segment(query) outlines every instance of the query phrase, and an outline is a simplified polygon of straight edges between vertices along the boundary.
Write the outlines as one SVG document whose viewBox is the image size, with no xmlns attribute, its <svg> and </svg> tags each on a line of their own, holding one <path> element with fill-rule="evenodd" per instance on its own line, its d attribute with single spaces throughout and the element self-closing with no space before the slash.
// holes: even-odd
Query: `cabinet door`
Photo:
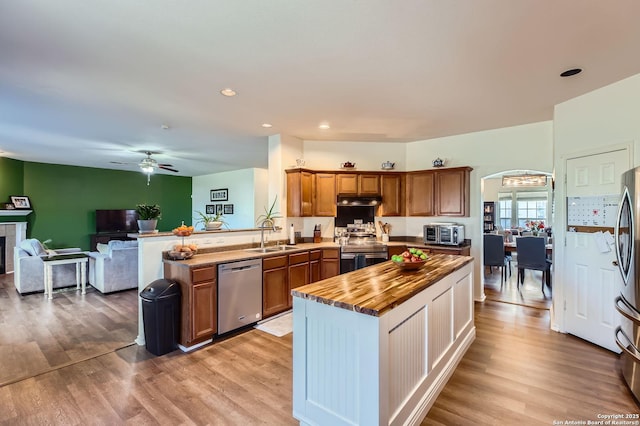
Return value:
<svg viewBox="0 0 640 426">
<path fill-rule="evenodd" d="M 408 216 L 434 216 L 434 172 L 428 171 L 422 172 L 408 173 L 406 177 L 407 185 L 407 212 Z"/>
<path fill-rule="evenodd" d="M 287 267 L 283 267 L 274 269 L 263 271 L 263 319 L 283 311 L 290 307 L 289 300 L 289 295 L 287 277 Z"/>
<path fill-rule="evenodd" d="M 211 336 L 217 332 L 217 312 L 216 289 L 215 282 L 205 282 L 203 283 L 192 285 L 192 292 L 191 296 L 192 300 L 192 340 Z"/>
<path fill-rule="evenodd" d="M 325 216 L 336 217 L 336 195 L 335 174 L 331 173 L 316 173 L 314 176 L 315 185 L 314 186 L 314 206 L 315 216 Z"/>
<path fill-rule="evenodd" d="M 404 216 L 404 192 L 402 183 L 403 179 L 402 175 L 397 174 L 395 175 L 382 175 L 380 178 L 380 188 L 382 199 L 382 203 L 379 210 L 379 216 Z"/>
<path fill-rule="evenodd" d="M 289 217 L 313 216 L 313 174 L 306 171 L 296 171 L 294 172 L 287 173 L 287 213 Z"/>
<path fill-rule="evenodd" d="M 380 178 L 378 174 L 358 174 L 358 191 L 359 195 L 380 195 Z"/>
<path fill-rule="evenodd" d="M 339 249 L 323 249 L 322 252 L 321 277 L 321 279 L 324 279 L 339 275 Z"/>
<path fill-rule="evenodd" d="M 321 258 L 322 254 L 321 250 L 311 250 L 310 252 L 309 271 L 310 275 L 309 279 L 309 283 L 313 283 L 321 279 Z"/>
<path fill-rule="evenodd" d="M 336 174 L 336 193 L 342 195 L 356 195 L 358 192 L 358 174 Z"/>
<path fill-rule="evenodd" d="M 436 215 L 443 216 L 469 216 L 469 170 L 465 168 L 453 170 L 444 170 L 436 172 L 435 189 Z"/>
</svg>

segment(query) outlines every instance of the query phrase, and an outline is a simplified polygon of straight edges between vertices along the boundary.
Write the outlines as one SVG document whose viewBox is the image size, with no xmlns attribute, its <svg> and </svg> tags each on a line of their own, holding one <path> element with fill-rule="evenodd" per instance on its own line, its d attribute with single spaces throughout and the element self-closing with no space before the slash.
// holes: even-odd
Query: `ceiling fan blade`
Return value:
<svg viewBox="0 0 640 426">
<path fill-rule="evenodd" d="M 114 161 L 110 161 L 111 164 L 125 165 L 134 164 L 136 163 L 124 162 Z"/>
<path fill-rule="evenodd" d="M 178 170 L 168 167 L 161 165 L 157 166 L 161 169 L 174 172 L 178 172 Z"/>
<path fill-rule="evenodd" d="M 158 166 L 167 167 L 173 167 L 172 164 L 158 164 Z"/>
</svg>

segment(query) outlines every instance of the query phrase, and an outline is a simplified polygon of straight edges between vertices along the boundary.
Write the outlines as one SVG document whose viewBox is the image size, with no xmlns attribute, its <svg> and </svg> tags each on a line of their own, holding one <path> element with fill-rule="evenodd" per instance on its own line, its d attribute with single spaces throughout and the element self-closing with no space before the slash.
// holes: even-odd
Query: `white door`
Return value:
<svg viewBox="0 0 640 426">
<path fill-rule="evenodd" d="M 617 267 L 612 263 L 616 260 L 614 248 L 605 254 L 598 249 L 592 233 L 586 232 L 567 232 L 564 270 L 566 331 L 581 338 L 617 353 L 621 352 L 615 343 L 614 329 L 620 324 L 620 317 L 615 311 L 614 300 L 622 288 L 622 280 Z M 628 150 L 624 149 L 568 159 L 566 163 L 566 197 L 586 197 L 621 194 L 621 175 L 631 167 Z"/>
</svg>

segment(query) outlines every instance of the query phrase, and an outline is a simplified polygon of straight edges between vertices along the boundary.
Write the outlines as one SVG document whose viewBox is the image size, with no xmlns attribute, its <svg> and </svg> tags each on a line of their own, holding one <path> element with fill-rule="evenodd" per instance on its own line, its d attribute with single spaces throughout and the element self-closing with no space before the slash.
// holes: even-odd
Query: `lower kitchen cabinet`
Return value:
<svg viewBox="0 0 640 426">
<path fill-rule="evenodd" d="M 216 291 L 215 283 L 202 283 L 193 285 L 191 291 L 191 297 L 193 302 L 192 311 L 192 340 L 210 337 L 216 333 L 216 312 L 217 308 Z"/>
<path fill-rule="evenodd" d="M 407 246 L 388 246 L 388 256 L 389 260 L 393 255 L 401 255 L 407 248 Z"/>
<path fill-rule="evenodd" d="M 181 318 L 179 344 L 186 348 L 202 342 L 212 338 L 217 331 L 217 270 L 215 266 L 191 267 L 184 265 L 164 263 L 164 277 L 178 282 L 181 289 Z"/>
<path fill-rule="evenodd" d="M 321 279 L 324 279 L 339 275 L 340 268 L 339 249 L 322 249 Z"/>
<path fill-rule="evenodd" d="M 309 284 L 321 280 L 321 272 L 322 250 L 311 250 L 309 253 Z"/>
<path fill-rule="evenodd" d="M 286 310 L 290 308 L 290 300 L 288 280 L 288 259 L 286 255 L 281 256 L 274 256 L 263 259 L 263 319 Z"/>
</svg>

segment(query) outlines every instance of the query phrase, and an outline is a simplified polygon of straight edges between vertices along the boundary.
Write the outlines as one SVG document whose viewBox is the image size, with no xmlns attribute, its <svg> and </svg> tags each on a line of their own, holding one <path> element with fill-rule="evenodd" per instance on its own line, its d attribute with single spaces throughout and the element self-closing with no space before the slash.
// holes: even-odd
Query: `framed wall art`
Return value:
<svg viewBox="0 0 640 426">
<path fill-rule="evenodd" d="M 223 207 L 223 214 L 227 215 L 229 214 L 233 214 L 234 212 L 234 205 L 232 204 L 224 204 Z"/>
<path fill-rule="evenodd" d="M 206 205 L 206 214 L 215 214 L 215 205 L 211 204 L 212 205 Z"/>
<path fill-rule="evenodd" d="M 214 189 L 210 191 L 210 198 L 212 202 L 215 201 L 228 201 L 228 191 L 227 187 L 222 189 Z"/>
<path fill-rule="evenodd" d="M 15 208 L 18 209 L 30 209 L 31 207 L 30 201 L 28 196 L 11 196 L 11 201 Z"/>
<path fill-rule="evenodd" d="M 216 207 L 216 214 L 223 214 L 223 205 L 221 204 L 217 204 L 215 205 Z"/>
</svg>

